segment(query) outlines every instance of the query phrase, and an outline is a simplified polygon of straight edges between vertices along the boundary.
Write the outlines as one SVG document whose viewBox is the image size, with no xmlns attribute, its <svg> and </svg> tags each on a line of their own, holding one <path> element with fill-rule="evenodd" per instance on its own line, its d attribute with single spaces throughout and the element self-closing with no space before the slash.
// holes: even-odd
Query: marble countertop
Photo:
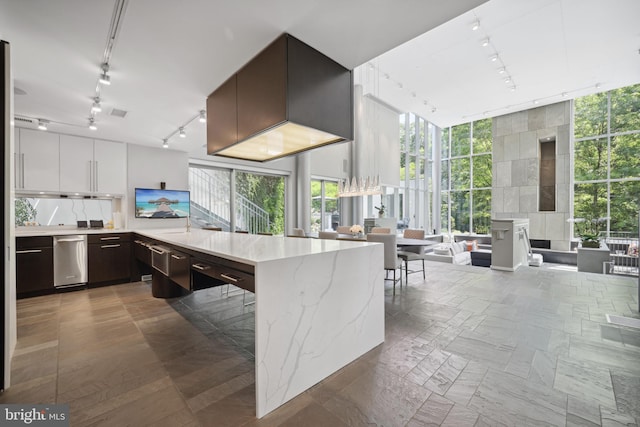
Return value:
<svg viewBox="0 0 640 427">
<path fill-rule="evenodd" d="M 200 252 L 251 265 L 256 265 L 263 262 L 338 251 L 370 245 L 375 243 L 300 238 L 224 232 L 193 229 L 188 233 L 183 229 L 143 229 L 134 232 L 146 237 Z"/>
</svg>

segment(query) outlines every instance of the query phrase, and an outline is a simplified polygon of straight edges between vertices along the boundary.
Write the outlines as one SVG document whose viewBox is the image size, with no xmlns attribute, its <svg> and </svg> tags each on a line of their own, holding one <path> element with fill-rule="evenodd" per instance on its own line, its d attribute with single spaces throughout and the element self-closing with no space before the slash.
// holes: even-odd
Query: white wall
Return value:
<svg viewBox="0 0 640 427">
<path fill-rule="evenodd" d="M 126 201 L 123 201 L 124 215 L 126 219 L 126 227 L 133 229 L 156 228 L 172 228 L 186 226 L 186 219 L 135 219 L 135 188 L 160 188 L 161 182 L 166 182 L 166 189 L 189 190 L 188 175 L 188 167 L 189 163 L 187 153 L 173 150 L 128 144 L 128 184 Z"/>
</svg>

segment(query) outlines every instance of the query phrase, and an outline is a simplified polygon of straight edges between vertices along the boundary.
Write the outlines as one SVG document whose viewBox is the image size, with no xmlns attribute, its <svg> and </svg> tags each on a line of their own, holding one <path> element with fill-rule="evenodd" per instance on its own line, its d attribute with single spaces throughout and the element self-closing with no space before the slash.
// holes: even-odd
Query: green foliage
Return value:
<svg viewBox="0 0 640 427">
<path fill-rule="evenodd" d="M 470 157 L 465 157 L 463 158 L 456 158 L 451 160 L 451 190 L 468 190 L 470 187 Z"/>
<path fill-rule="evenodd" d="M 26 222 L 30 222 L 35 221 L 37 214 L 37 210 L 33 206 L 29 200 L 25 198 L 15 198 L 15 226 L 23 226 Z"/>
<path fill-rule="evenodd" d="M 472 156 L 473 164 L 473 188 L 490 188 L 492 185 L 492 155 L 488 154 L 490 155 Z"/>
<path fill-rule="evenodd" d="M 451 140 L 451 156 L 458 156 L 469 155 L 470 153 L 471 127 L 471 123 L 468 123 L 460 125 L 451 127 L 452 142 Z"/>
<path fill-rule="evenodd" d="M 269 214 L 270 230 L 248 230 L 251 232 L 260 232 L 267 231 L 276 234 L 284 234 L 284 178 L 272 176 L 254 174 L 241 172 L 236 172 L 236 191 L 244 196 L 257 205 L 262 207 Z"/>
</svg>

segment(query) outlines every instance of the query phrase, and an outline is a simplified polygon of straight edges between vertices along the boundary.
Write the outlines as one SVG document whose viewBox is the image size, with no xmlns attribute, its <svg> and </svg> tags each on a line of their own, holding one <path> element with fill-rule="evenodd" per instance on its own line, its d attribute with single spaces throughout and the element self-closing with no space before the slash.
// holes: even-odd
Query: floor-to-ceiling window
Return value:
<svg viewBox="0 0 640 427">
<path fill-rule="evenodd" d="M 471 232 L 479 234 L 489 234 L 491 214 L 492 160 L 492 122 L 490 118 L 478 121 L 467 123 L 443 129 L 441 140 L 441 174 L 440 178 L 441 192 L 441 227 L 444 232 L 452 233 Z"/>
<path fill-rule="evenodd" d="M 283 234 L 285 227 L 285 176 L 262 174 L 253 172 L 197 166 L 190 166 L 189 171 L 189 179 L 191 195 L 191 221 L 196 226 L 216 226 L 228 231 L 239 230 L 245 230 L 254 233 L 267 232 L 275 234 Z"/>
<path fill-rule="evenodd" d="M 574 234 L 605 232 L 628 232 L 638 235 L 638 204 L 640 193 L 640 84 L 610 91 L 577 98 L 574 105 L 574 220 L 575 218 Z"/>
<path fill-rule="evenodd" d="M 398 202 L 401 215 L 399 223 L 401 227 L 422 228 L 430 232 L 434 228 L 432 218 L 433 188 L 433 150 L 435 138 L 436 127 L 423 118 L 411 113 L 400 114 L 400 190 L 393 193 L 398 193 Z"/>
<path fill-rule="evenodd" d="M 338 182 L 320 179 L 311 179 L 311 207 L 310 230 L 316 232 L 326 230 L 336 230 L 340 222 L 340 200 L 338 197 Z"/>
</svg>

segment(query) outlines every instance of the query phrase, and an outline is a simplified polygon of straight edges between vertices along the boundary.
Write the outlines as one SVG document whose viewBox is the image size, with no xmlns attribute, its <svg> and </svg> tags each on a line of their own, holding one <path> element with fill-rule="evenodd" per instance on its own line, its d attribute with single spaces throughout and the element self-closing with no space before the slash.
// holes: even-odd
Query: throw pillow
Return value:
<svg viewBox="0 0 640 427">
<path fill-rule="evenodd" d="M 638 256 L 638 247 L 635 243 L 631 243 L 628 248 L 628 255 L 633 256 Z"/>
<path fill-rule="evenodd" d="M 461 253 L 465 251 L 466 245 L 466 241 L 462 240 L 464 241 L 452 243 L 453 254 L 455 255 Z"/>
<path fill-rule="evenodd" d="M 466 244 L 466 251 L 474 251 L 478 249 L 478 247 L 477 240 L 473 240 L 471 241 L 467 241 Z"/>
</svg>

